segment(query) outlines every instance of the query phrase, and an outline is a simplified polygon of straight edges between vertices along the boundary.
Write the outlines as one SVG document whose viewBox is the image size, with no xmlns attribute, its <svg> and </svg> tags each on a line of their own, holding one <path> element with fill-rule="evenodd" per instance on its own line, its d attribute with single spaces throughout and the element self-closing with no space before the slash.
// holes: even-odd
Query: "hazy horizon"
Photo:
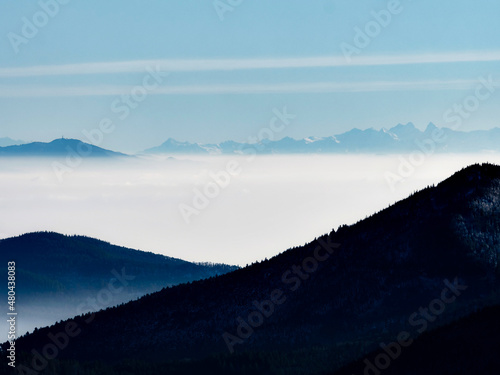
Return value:
<svg viewBox="0 0 500 375">
<path fill-rule="evenodd" d="M 383 131 L 388 131 L 398 126 L 402 125 L 405 127 L 413 127 L 423 133 L 429 126 L 436 125 L 430 122 L 424 127 L 417 127 L 411 122 L 404 124 L 396 124 L 392 126 L 382 127 L 378 129 L 371 127 L 366 128 L 360 127 L 353 128 L 344 133 L 327 135 L 323 136 L 313 135 L 303 138 L 295 138 L 279 134 L 266 127 L 260 129 L 258 136 L 249 137 L 245 140 L 225 139 L 211 144 L 216 145 L 226 142 L 236 142 L 249 145 L 258 144 L 263 141 L 279 141 L 290 138 L 296 140 L 301 140 L 326 138 L 345 134 L 351 131 L 358 130 L 364 131 L 368 130 Z M 128 155 L 138 155 L 142 157 L 151 157 L 151 155 L 145 155 L 144 152 L 150 149 L 161 146 L 167 141 L 172 139 L 179 142 L 193 144 L 208 145 L 207 143 L 199 142 L 193 139 L 175 139 L 170 137 L 163 140 L 159 140 L 145 149 L 141 149 L 131 148 L 127 150 L 122 148 L 114 149 L 109 149 L 109 151 L 124 153 Z M 104 139 L 104 134 L 99 135 L 87 133 L 77 138 L 67 138 L 63 136 L 56 138 L 47 140 L 14 140 L 23 142 L 22 144 L 37 143 L 37 142 L 48 143 L 61 139 L 72 139 L 103 148 L 101 144 L 101 139 Z M 459 128 L 449 127 L 438 127 L 438 129 L 449 130 L 458 133 L 466 134 L 476 131 L 491 131 L 500 128 L 500 126 L 496 126 L 486 129 L 476 129 L 468 131 Z M 183 154 L 178 152 L 170 153 L 166 152 L 162 155 L 175 157 L 180 156 L 188 158 L 194 154 L 187 152 Z M 390 149 L 384 152 L 389 155 L 401 153 L 405 151 L 394 151 Z M 372 153 L 371 151 L 353 151 L 352 154 L 359 154 Z M 483 146 L 481 152 L 488 150 L 488 146 Z M 5 138 L 13 140 L 10 136 Z M 377 146 L 376 142 L 371 146 Z M 0 147 L 10 147 L 8 146 L 0 146 Z M 444 144 L 448 143 L 445 140 Z"/>
</svg>

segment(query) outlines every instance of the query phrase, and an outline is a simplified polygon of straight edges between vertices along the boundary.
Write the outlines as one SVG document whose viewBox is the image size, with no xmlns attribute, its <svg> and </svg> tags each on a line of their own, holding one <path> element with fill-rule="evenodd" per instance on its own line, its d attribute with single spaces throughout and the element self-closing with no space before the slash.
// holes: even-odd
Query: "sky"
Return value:
<svg viewBox="0 0 500 375">
<path fill-rule="evenodd" d="M 210 143 L 228 140 L 245 141 L 270 124 L 275 109 L 285 109 L 296 118 L 280 135 L 298 138 L 339 134 L 354 128 L 387 128 L 410 121 L 423 130 L 430 121 L 439 126 L 448 126 L 443 116 L 448 109 L 474 95 L 480 77 L 499 83 L 500 51 L 500 3 L 494 0 L 460 1 L 402 0 L 378 1 L 326 0 L 177 0 L 85 0 L 5 0 L 0 3 L 0 136 L 29 141 L 49 141 L 62 136 L 92 142 L 90 135 L 107 118 L 114 124 L 97 142 L 103 147 L 125 152 L 135 152 L 158 145 L 170 137 L 183 141 Z M 461 130 L 486 129 L 498 126 L 500 95 L 495 93 L 467 115 Z"/>
</svg>

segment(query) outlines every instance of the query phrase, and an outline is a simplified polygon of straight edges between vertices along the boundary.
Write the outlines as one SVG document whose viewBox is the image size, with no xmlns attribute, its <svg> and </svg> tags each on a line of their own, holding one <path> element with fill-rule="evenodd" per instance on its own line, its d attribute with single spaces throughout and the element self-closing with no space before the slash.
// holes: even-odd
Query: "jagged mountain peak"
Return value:
<svg viewBox="0 0 500 375">
<path fill-rule="evenodd" d="M 185 153 L 224 154 L 240 154 L 241 150 L 252 149 L 259 154 L 316 153 L 354 153 L 358 152 L 369 153 L 390 153 L 413 152 L 415 148 L 415 141 L 428 139 L 436 136 L 434 131 L 440 129 L 432 123 L 429 123 L 424 131 L 419 130 L 412 122 L 405 124 L 400 124 L 389 129 L 385 128 L 378 130 L 372 127 L 367 129 L 354 128 L 343 133 L 328 137 L 316 137 L 312 136 L 302 139 L 295 139 L 288 136 L 275 140 L 265 139 L 255 143 L 243 143 L 232 141 L 226 141 L 219 144 L 208 144 L 181 142 L 170 139 L 160 146 L 144 151 L 148 153 L 163 153 L 168 154 Z M 441 128 L 442 133 L 439 137 L 440 141 L 435 144 L 437 152 L 470 152 L 488 150 L 495 150 L 500 151 L 500 130 L 496 128 L 486 131 L 461 132 L 446 128 Z"/>
</svg>

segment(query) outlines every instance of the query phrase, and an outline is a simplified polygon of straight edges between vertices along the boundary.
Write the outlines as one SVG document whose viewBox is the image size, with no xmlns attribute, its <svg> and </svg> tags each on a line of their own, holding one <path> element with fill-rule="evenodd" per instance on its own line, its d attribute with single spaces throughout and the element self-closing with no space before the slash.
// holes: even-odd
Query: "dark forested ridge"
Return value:
<svg viewBox="0 0 500 375">
<path fill-rule="evenodd" d="M 398 357 L 395 356 L 398 352 L 394 350 L 394 359 L 389 367 L 380 372 L 386 375 L 463 375 L 477 374 L 486 375 L 498 375 L 500 371 L 500 305 L 481 310 L 444 327 L 425 333 L 414 341 L 411 346 L 402 350 Z M 350 365 L 338 371 L 333 375 L 350 375 L 357 374 L 362 375 L 367 367 L 377 363 L 383 355 L 388 353 L 380 349 L 367 355 L 364 359 Z M 374 374 L 374 370 L 369 370 Z"/>
<path fill-rule="evenodd" d="M 17 283 L 16 290 L 23 321 L 33 320 L 38 323 L 51 324 L 63 318 L 68 318 L 78 314 L 78 305 L 83 304 L 79 312 L 93 311 L 128 301 L 169 286 L 209 277 L 233 271 L 238 267 L 216 264 L 197 264 L 149 252 L 140 251 L 112 245 L 106 242 L 82 236 L 69 236 L 48 232 L 26 234 L 18 237 L 0 240 L 0 261 L 2 265 L 12 261 L 16 262 Z M 85 303 L 88 297 L 96 299 L 95 303 Z M 117 280 L 112 283 L 111 289 L 109 285 L 111 280 Z"/>
<path fill-rule="evenodd" d="M 499 304 L 500 210 L 500 167 L 488 164 L 467 167 L 435 187 L 427 188 L 352 226 L 343 226 L 303 246 L 291 249 L 271 259 L 225 275 L 168 288 L 135 301 L 96 314 L 77 317 L 70 324 L 76 324 L 78 332 L 58 354 L 53 373 L 124 374 L 172 373 L 177 374 L 203 373 L 233 374 L 314 374 L 329 373 L 379 347 L 380 343 L 395 341 L 401 331 L 407 332 L 409 340 L 440 326 L 462 318 L 485 306 Z M 17 340 L 18 351 L 29 353 L 33 349 L 42 354 L 50 335 L 65 331 L 68 321 L 53 326 Z M 477 325 L 478 330 L 470 329 L 468 335 L 485 335 L 484 327 Z M 28 368 L 33 357 L 26 355 L 25 363 Z M 498 343 L 498 335 L 491 340 Z"/>
</svg>

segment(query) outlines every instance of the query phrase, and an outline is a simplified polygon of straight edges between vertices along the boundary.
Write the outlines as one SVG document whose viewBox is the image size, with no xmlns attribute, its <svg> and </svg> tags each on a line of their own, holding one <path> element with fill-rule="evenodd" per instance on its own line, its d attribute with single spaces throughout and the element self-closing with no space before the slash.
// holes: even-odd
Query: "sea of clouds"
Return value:
<svg viewBox="0 0 500 375">
<path fill-rule="evenodd" d="M 500 154 L 430 154 L 417 165 L 408 165 L 409 155 L 314 155 L 274 156 L 232 156 L 134 158 L 123 160 L 87 160 L 59 180 L 53 170 L 51 159 L 0 159 L 0 239 L 34 231 L 49 231 L 90 236 L 120 245 L 193 261 L 208 261 L 242 265 L 273 256 L 291 247 L 303 244 L 343 224 L 352 224 L 428 185 L 436 184 L 467 165 L 478 162 L 500 163 Z M 234 167 L 229 172 L 228 163 Z"/>
</svg>

